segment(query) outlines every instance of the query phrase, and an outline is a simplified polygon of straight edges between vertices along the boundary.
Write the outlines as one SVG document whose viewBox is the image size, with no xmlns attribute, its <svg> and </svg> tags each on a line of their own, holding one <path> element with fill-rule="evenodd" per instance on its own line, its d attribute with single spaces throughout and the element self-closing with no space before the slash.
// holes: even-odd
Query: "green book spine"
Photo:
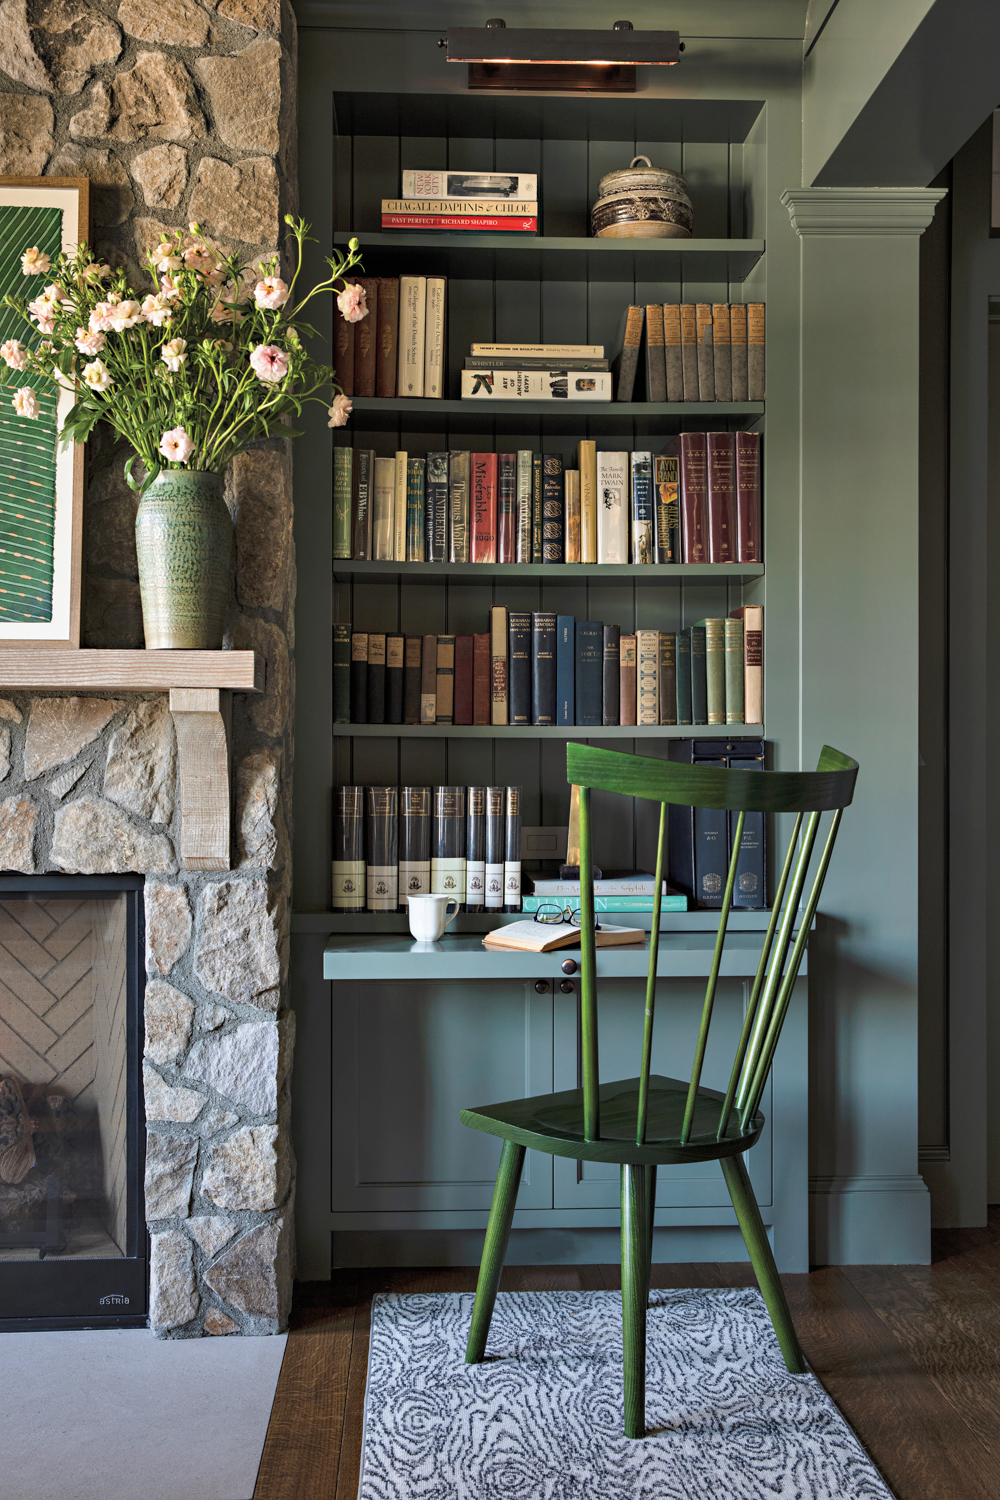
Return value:
<svg viewBox="0 0 1000 1500">
<path fill-rule="evenodd" d="M 700 621 L 697 626 L 704 628 L 707 722 L 711 726 L 724 725 L 726 721 L 726 676 L 725 621 L 720 618 Z"/>
<path fill-rule="evenodd" d="M 353 448 L 339 445 L 334 450 L 334 478 L 333 482 L 334 526 L 333 555 L 335 559 L 349 559 L 352 554 L 352 525 L 351 508 Z"/>
<path fill-rule="evenodd" d="M 532 464 L 532 563 L 542 563 L 543 501 L 543 460 L 541 454 L 534 454 Z"/>
<path fill-rule="evenodd" d="M 406 560 L 412 562 L 423 562 L 425 557 L 425 459 L 409 459 L 407 463 L 407 509 Z"/>
<path fill-rule="evenodd" d="M 691 627 L 690 634 L 691 723 L 696 724 L 708 724 L 706 664 L 705 656 L 706 648 L 704 625 Z"/>
<path fill-rule="evenodd" d="M 351 644 L 352 630 L 350 624 L 334 624 L 333 629 L 333 702 L 335 723 L 350 723 L 350 698 Z"/>
<path fill-rule="evenodd" d="M 724 623 L 725 683 L 726 724 L 741 724 L 745 722 L 744 685 L 744 629 L 742 619 L 726 619 Z"/>
<path fill-rule="evenodd" d="M 677 724 L 692 724 L 692 683 L 691 660 L 691 634 L 690 629 L 676 633 L 676 666 Z"/>
</svg>

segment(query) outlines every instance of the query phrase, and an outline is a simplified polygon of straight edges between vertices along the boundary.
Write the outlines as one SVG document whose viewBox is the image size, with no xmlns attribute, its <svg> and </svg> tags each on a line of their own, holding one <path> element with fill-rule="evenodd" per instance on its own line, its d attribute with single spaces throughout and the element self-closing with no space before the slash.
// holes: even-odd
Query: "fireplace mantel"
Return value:
<svg viewBox="0 0 1000 1500">
<path fill-rule="evenodd" d="M 28 646 L 0 651 L 0 689 L 72 692 L 92 690 L 168 692 L 177 738 L 181 812 L 180 861 L 185 870 L 228 870 L 230 866 L 230 758 L 231 692 L 260 693 L 264 685 L 264 659 L 255 651 L 80 649 Z"/>
</svg>

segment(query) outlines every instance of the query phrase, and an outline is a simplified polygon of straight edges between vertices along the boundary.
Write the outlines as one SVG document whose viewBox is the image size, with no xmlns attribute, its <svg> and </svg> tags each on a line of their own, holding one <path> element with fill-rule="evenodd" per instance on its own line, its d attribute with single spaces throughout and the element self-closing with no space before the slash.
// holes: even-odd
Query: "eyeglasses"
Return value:
<svg viewBox="0 0 1000 1500">
<path fill-rule="evenodd" d="M 575 927 L 581 927 L 581 911 L 570 906 L 560 907 L 554 904 L 540 907 L 534 915 L 534 922 L 546 924 L 556 924 L 567 923 Z M 596 930 L 601 930 L 595 916 L 594 926 Z"/>
</svg>

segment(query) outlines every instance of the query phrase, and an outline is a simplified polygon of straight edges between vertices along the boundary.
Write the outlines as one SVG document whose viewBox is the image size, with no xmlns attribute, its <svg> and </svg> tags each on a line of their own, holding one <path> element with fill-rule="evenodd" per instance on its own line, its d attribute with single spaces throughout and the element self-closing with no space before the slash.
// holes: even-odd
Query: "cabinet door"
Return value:
<svg viewBox="0 0 1000 1500">
<path fill-rule="evenodd" d="M 552 994 L 537 995 L 531 982 L 334 983 L 333 987 L 332 1092 L 332 1212 L 489 1210 L 501 1146 L 497 1139 L 461 1125 L 460 1109 L 552 1090 Z M 527 1153 L 518 1202 L 519 1208 L 552 1208 L 552 1160 L 531 1151 Z"/>
<path fill-rule="evenodd" d="M 690 1074 L 704 997 L 704 981 L 663 978 L 658 982 L 652 1056 L 652 1072 L 686 1081 Z M 634 980 L 604 981 L 600 985 L 598 1020 L 601 1080 L 636 1078 L 640 1067 L 646 981 Z M 741 979 L 720 979 L 702 1077 L 705 1086 L 725 1091 L 749 995 L 749 983 Z M 618 1166 L 556 1158 L 554 1166 L 554 1207 L 559 1208 L 617 1208 L 621 1197 Z M 730 1200 L 718 1162 L 659 1167 L 657 1178 L 657 1208 L 731 1208 Z M 573 995 L 555 996 L 554 1071 L 556 1090 L 578 1086 L 579 983 Z M 745 1158 L 760 1205 L 771 1201 L 770 1082 L 761 1108 L 769 1119 L 759 1143 Z"/>
</svg>

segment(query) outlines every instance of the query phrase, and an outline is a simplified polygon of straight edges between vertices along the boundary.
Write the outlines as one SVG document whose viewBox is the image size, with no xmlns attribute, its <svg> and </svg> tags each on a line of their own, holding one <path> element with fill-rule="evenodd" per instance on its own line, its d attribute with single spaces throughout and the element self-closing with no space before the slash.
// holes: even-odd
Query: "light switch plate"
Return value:
<svg viewBox="0 0 1000 1500">
<path fill-rule="evenodd" d="M 521 827 L 521 854 L 523 860 L 549 860 L 565 862 L 566 858 L 568 837 L 568 826 Z"/>
</svg>

